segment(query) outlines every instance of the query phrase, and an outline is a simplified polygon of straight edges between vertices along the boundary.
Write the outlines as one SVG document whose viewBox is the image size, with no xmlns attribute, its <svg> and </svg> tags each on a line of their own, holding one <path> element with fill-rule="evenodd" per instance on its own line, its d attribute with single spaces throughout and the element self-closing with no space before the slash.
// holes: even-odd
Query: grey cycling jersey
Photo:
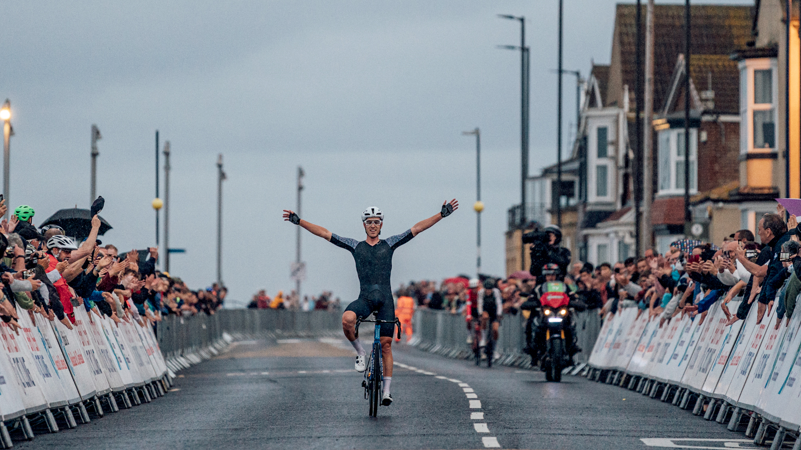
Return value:
<svg viewBox="0 0 801 450">
<path fill-rule="evenodd" d="M 410 229 L 402 233 L 380 241 L 376 244 L 371 246 L 365 241 L 359 241 L 349 238 L 344 238 L 332 233 L 330 242 L 351 252 L 354 258 L 361 289 L 360 297 L 374 290 L 387 291 L 391 296 L 390 279 L 392 264 L 392 257 L 396 248 L 410 241 L 414 237 Z"/>
</svg>

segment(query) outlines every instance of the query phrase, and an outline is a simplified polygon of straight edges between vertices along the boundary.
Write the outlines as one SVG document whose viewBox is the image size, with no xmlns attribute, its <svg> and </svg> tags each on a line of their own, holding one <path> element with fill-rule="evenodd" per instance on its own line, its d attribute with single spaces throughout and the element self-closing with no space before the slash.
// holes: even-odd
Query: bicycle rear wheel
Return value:
<svg viewBox="0 0 801 450">
<path fill-rule="evenodd" d="M 373 374 L 373 382 L 370 391 L 370 403 L 371 417 L 376 417 L 377 415 L 378 407 L 381 401 L 381 383 L 382 377 L 380 357 L 381 353 L 380 345 L 374 344 L 373 351 L 374 356 L 372 359 L 372 365 L 371 369 Z"/>
</svg>

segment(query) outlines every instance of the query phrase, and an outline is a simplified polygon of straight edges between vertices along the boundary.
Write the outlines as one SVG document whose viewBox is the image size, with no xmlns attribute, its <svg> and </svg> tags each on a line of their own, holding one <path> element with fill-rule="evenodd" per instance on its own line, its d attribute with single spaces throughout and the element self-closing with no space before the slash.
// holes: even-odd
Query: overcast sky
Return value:
<svg viewBox="0 0 801 450">
<path fill-rule="evenodd" d="M 437 279 L 475 271 L 475 143 L 460 133 L 478 126 L 482 131 L 483 272 L 503 275 L 506 210 L 520 201 L 519 138 L 519 53 L 496 49 L 497 44 L 519 45 L 520 24 L 495 17 L 500 13 L 526 16 L 527 41 L 532 47 L 530 174 L 556 161 L 556 118 L 557 1 L 308 1 L 118 2 L 3 1 L 0 12 L 0 99 L 10 98 L 13 112 L 10 203 L 33 206 L 37 225 L 60 207 L 89 207 L 90 127 L 94 122 L 100 128 L 98 193 L 107 199 L 103 216 L 115 227 L 102 239 L 124 250 L 154 245 L 155 130 L 172 145 L 170 246 L 188 251 L 172 257 L 171 272 L 197 288 L 209 285 L 216 277 L 216 158 L 225 154 L 223 276 L 233 299 L 244 303 L 261 287 L 270 294 L 295 287 L 288 274 L 295 255 L 295 227 L 281 221 L 281 209 L 295 207 L 296 169 L 300 164 L 306 172 L 302 217 L 345 237 L 364 238 L 359 215 L 366 206 L 379 206 L 386 214 L 383 236 L 399 233 L 437 212 L 445 199 L 457 198 L 462 206 L 458 212 L 400 249 L 394 258 L 393 288 L 412 279 Z M 610 62 L 615 0 L 569 0 L 565 2 L 564 67 L 587 74 L 592 62 Z M 313 295 L 328 289 L 347 302 L 358 295 L 358 282 L 350 254 L 307 233 L 302 242 L 308 278 L 302 291 Z M 575 78 L 565 77 L 564 137 L 575 122 Z M 705 2 L 752 5 L 753 1 L 726 0 Z"/>
</svg>

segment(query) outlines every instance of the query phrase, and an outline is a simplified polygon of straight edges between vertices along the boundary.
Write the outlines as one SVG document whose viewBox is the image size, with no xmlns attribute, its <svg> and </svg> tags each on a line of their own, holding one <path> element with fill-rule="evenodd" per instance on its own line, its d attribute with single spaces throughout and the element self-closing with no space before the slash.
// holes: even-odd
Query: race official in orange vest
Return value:
<svg viewBox="0 0 801 450">
<path fill-rule="evenodd" d="M 402 326 L 403 331 L 406 336 L 406 341 L 410 340 L 413 332 L 412 327 L 412 320 L 415 309 L 415 302 L 413 298 L 408 296 L 405 293 L 398 298 L 395 313 L 395 315 L 399 320 Z M 396 337 L 396 341 L 398 342 L 401 340 Z"/>
</svg>

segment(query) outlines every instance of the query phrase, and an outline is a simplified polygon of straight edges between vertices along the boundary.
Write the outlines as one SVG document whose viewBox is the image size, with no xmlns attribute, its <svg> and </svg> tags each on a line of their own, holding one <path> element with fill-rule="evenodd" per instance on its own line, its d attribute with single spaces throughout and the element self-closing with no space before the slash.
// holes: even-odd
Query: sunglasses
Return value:
<svg viewBox="0 0 801 450">
<path fill-rule="evenodd" d="M 379 225 L 381 224 L 381 220 L 366 220 L 364 223 L 367 225 Z"/>
</svg>

